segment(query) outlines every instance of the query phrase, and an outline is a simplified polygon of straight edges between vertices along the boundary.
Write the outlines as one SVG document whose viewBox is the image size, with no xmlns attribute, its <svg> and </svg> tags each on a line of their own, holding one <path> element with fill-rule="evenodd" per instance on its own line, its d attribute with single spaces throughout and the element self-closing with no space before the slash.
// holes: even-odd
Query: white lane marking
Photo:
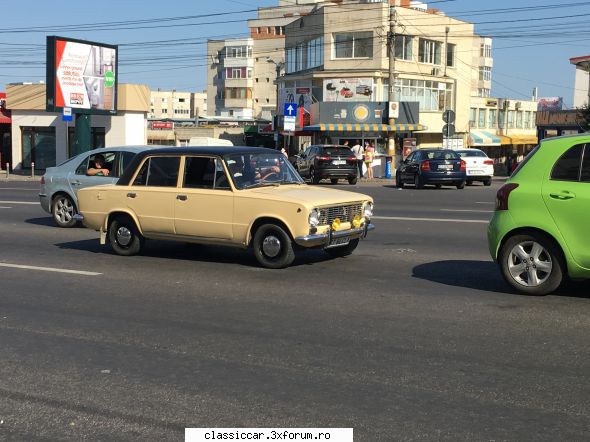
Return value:
<svg viewBox="0 0 590 442">
<path fill-rule="evenodd" d="M 0 206 L 0 209 L 10 209 L 13 207 Z"/>
<path fill-rule="evenodd" d="M 404 217 L 394 217 L 378 216 L 374 216 L 370 219 L 383 220 L 410 221 L 440 222 L 468 223 L 484 223 L 486 224 L 490 222 L 487 220 L 479 220 L 459 219 L 437 218 L 426 218 Z"/>
<path fill-rule="evenodd" d="M 38 205 L 41 204 L 37 201 L 38 202 L 23 201 L 0 201 L 0 204 L 12 204 L 31 205 Z"/>
<path fill-rule="evenodd" d="M 459 212 L 486 213 L 494 213 L 493 211 L 489 210 L 481 210 L 461 209 L 440 209 L 440 211 L 445 212 Z"/>
<path fill-rule="evenodd" d="M 50 272 L 74 274 L 88 276 L 95 276 L 102 275 L 102 273 L 84 271 L 63 269 L 54 268 L 23 265 L 3 263 L 0 263 L 0 267 L 14 268 L 28 270 L 33 270 Z"/>
</svg>

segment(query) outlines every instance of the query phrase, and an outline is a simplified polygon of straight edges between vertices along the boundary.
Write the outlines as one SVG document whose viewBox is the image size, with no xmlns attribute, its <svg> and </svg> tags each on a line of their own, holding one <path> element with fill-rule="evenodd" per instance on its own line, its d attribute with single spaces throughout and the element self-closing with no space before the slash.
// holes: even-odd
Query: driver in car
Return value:
<svg viewBox="0 0 590 442">
<path fill-rule="evenodd" d="M 110 172 L 109 169 L 104 167 L 105 161 L 105 157 L 101 154 L 97 154 L 92 162 L 93 166 L 89 168 L 86 173 L 89 176 L 108 176 Z"/>
</svg>

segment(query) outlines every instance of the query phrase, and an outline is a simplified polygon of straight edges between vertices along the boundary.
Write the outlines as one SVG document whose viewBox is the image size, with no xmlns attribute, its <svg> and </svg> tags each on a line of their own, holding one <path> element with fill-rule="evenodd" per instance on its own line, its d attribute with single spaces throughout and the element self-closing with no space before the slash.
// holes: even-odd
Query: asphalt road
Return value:
<svg viewBox="0 0 590 442">
<path fill-rule="evenodd" d="M 0 188 L 0 440 L 184 440 L 184 427 L 354 427 L 356 441 L 581 441 L 590 439 L 590 283 L 568 285 L 552 296 L 536 298 L 512 294 L 488 256 L 485 233 L 498 183 L 489 188 L 397 190 L 382 184 L 355 186 L 376 198 L 376 231 L 349 257 L 332 261 L 322 251 L 300 254 L 292 268 L 276 271 L 260 269 L 249 253 L 228 248 L 152 242 L 139 257 L 118 257 L 98 243 L 96 232 L 81 228 L 58 230 L 36 203 L 36 184 L 3 181 Z M 89 273 L 67 273 L 10 267 L 6 264 L 48 267 Z"/>
</svg>

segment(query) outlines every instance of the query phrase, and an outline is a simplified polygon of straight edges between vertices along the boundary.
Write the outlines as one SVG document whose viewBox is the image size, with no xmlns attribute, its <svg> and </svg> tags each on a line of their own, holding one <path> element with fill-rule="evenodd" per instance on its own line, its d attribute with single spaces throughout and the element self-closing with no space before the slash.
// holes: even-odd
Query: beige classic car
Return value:
<svg viewBox="0 0 590 442">
<path fill-rule="evenodd" d="M 79 213 L 77 217 L 85 226 L 100 231 L 101 244 L 108 242 L 118 255 L 132 255 L 139 252 L 145 239 L 152 239 L 221 244 L 252 248 L 259 263 L 266 268 L 281 268 L 289 266 L 293 262 L 296 248 L 322 248 L 335 257 L 349 255 L 373 227 L 370 221 L 373 209 L 372 198 L 362 194 L 306 185 L 284 155 L 272 149 L 241 147 L 183 147 L 154 149 L 140 153 L 135 157 L 116 184 L 85 188 L 78 191 Z"/>
</svg>

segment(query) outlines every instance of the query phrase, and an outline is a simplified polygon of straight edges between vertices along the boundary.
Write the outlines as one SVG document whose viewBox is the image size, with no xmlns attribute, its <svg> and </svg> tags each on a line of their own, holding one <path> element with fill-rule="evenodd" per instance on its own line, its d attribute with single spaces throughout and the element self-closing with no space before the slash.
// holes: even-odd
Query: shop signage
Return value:
<svg viewBox="0 0 590 442">
<path fill-rule="evenodd" d="M 46 110 L 52 112 L 58 112 L 66 107 L 73 108 L 75 112 L 94 114 L 111 114 L 116 113 L 117 107 L 116 93 L 117 89 L 117 57 L 118 47 L 105 44 L 51 36 L 47 38 L 47 83 Z"/>
<path fill-rule="evenodd" d="M 319 103 L 314 103 L 311 108 L 311 125 L 320 124 L 350 123 L 385 124 L 387 123 L 388 102 L 343 103 L 329 102 L 321 102 Z M 419 123 L 419 103 L 415 102 L 400 102 L 398 107 L 399 113 L 396 123 L 405 124 L 403 123 L 414 124 Z"/>
<path fill-rule="evenodd" d="M 547 111 L 537 112 L 536 124 L 539 126 L 578 126 L 579 118 L 577 110 L 572 110 L 570 111 L 551 112 Z"/>
<path fill-rule="evenodd" d="M 294 116 L 285 116 L 284 118 L 284 122 L 283 126 L 284 130 L 289 132 L 293 132 L 295 131 L 296 121 L 296 117 Z"/>
<path fill-rule="evenodd" d="M 372 78 L 345 78 L 343 79 L 328 79 L 323 81 L 323 94 L 325 102 L 358 102 L 362 101 L 366 102 L 370 101 L 373 93 L 373 87 L 374 83 Z"/>
<path fill-rule="evenodd" d="M 563 97 L 547 97 L 545 98 L 539 98 L 537 105 L 537 112 L 546 111 L 561 111 L 563 108 Z"/>
<path fill-rule="evenodd" d="M 295 103 L 299 108 L 303 108 L 309 111 L 312 103 L 312 91 L 311 86 L 307 86 L 308 82 L 301 82 L 304 86 L 296 85 L 295 87 L 279 88 L 279 112 L 284 112 L 284 103 Z"/>
<path fill-rule="evenodd" d="M 151 123 L 151 129 L 156 129 L 160 130 L 164 129 L 167 130 L 171 130 L 175 127 L 173 122 L 168 122 L 154 121 L 152 122 Z"/>
<path fill-rule="evenodd" d="M 485 104 L 486 107 L 497 107 L 498 105 L 498 100 L 496 99 L 486 99 Z"/>
</svg>

